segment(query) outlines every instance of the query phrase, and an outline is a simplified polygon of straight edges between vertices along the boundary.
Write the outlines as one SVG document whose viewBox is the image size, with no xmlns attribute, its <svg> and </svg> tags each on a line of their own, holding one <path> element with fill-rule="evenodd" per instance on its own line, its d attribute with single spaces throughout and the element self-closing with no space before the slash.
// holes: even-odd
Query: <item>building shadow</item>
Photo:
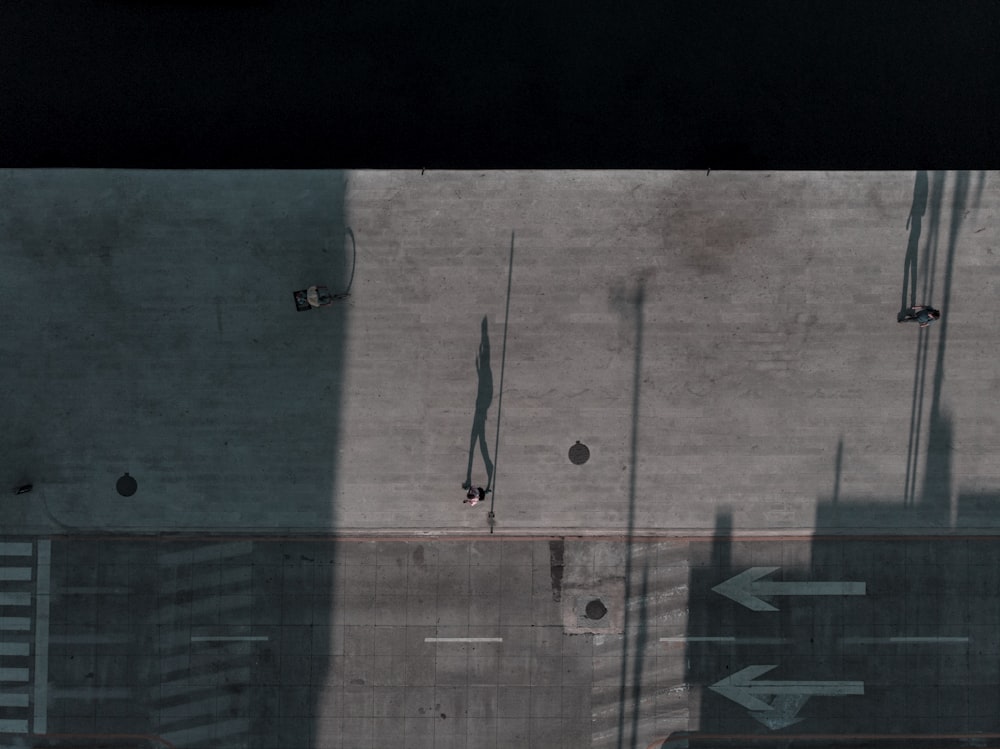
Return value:
<svg viewBox="0 0 1000 749">
<path fill-rule="evenodd" d="M 25 698 L 34 689 L 36 704 L 3 702 L 3 730 L 29 725 L 34 734 L 65 735 L 57 745 L 117 746 L 116 737 L 128 733 L 133 746 L 147 745 L 142 735 L 160 735 L 158 746 L 277 746 L 300 749 L 322 745 L 309 718 L 279 722 L 282 695 L 295 692 L 297 716 L 321 715 L 327 680 L 346 678 L 327 642 L 311 639 L 310 632 L 336 633 L 342 602 L 335 573 L 342 553 L 339 544 L 303 545 L 277 537 L 308 524 L 325 532 L 337 528 L 336 494 L 349 305 L 305 316 L 296 312 L 290 292 L 317 281 L 339 290 L 351 286 L 353 237 L 343 224 L 344 178 L 341 172 L 15 171 L 2 177 L 8 194 L 33 196 L 11 207 L 18 220 L 0 223 L 4 299 L 23 314 L 6 332 L 7 353 L 19 357 L 23 368 L 8 368 L 2 378 L 9 424 L 1 442 L 10 486 L 26 472 L 63 536 L 51 540 L 51 562 L 42 558 L 41 543 L 20 545 L 51 589 L 37 595 L 47 607 L 32 630 L 5 632 L 0 667 L 23 670 Z M 30 533 L 31 505 L 24 503 L 6 513 L 7 530 Z M 124 470 L 139 481 L 135 499 L 123 503 L 114 482 Z M 37 288 L 58 288 L 39 315 Z M 20 581 L 17 596 L 31 596 L 34 580 Z M 292 668 L 280 669 L 295 655 L 307 666 Z"/>
<path fill-rule="evenodd" d="M 692 699 L 691 730 L 652 743 L 651 749 L 757 747 L 761 749 L 860 748 L 879 749 L 1000 745 L 992 718 L 1000 708 L 994 686 L 1000 666 L 990 633 L 1000 615 L 999 577 L 1000 549 L 995 531 L 1000 513 L 1000 492 L 987 486 L 964 492 L 958 487 L 953 442 L 957 424 L 947 404 L 945 384 L 949 335 L 947 311 L 954 297 L 953 275 L 964 216 L 978 206 L 981 183 L 974 186 L 968 172 L 917 174 L 904 270 L 903 303 L 941 301 L 942 319 L 917 337 L 905 487 L 891 496 L 856 496 L 844 491 L 854 468 L 844 454 L 845 435 L 837 438 L 830 494 L 819 501 L 811 539 L 732 538 L 731 520 L 719 515 L 711 550 L 691 551 L 685 683 L 700 693 Z M 763 591 L 770 609 L 723 599 L 712 587 L 735 577 L 750 580 L 748 592 Z M 808 585 L 855 586 L 867 586 L 859 592 L 807 592 Z M 911 536 L 878 532 L 884 528 L 916 529 Z"/>
</svg>

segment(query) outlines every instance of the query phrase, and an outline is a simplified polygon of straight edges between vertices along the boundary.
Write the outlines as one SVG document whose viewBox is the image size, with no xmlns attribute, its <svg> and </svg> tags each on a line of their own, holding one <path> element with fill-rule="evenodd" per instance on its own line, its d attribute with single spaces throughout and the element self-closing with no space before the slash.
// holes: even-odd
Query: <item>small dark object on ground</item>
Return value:
<svg viewBox="0 0 1000 749">
<path fill-rule="evenodd" d="M 595 599 L 587 603 L 585 609 L 586 617 L 592 620 L 599 620 L 605 616 L 608 610 L 601 600 Z"/>
<path fill-rule="evenodd" d="M 33 484 L 27 484 L 21 485 L 15 488 L 14 493 L 20 495 L 18 494 L 23 494 L 31 492 L 33 488 Z"/>
</svg>

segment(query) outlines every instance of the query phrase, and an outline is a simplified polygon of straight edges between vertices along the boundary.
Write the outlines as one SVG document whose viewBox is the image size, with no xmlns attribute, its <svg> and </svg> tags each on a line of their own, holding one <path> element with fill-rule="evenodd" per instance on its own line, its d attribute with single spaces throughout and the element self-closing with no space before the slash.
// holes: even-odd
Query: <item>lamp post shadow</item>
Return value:
<svg viewBox="0 0 1000 749">
<path fill-rule="evenodd" d="M 490 347 L 487 316 L 484 316 L 481 323 L 481 339 L 476 359 L 476 370 L 478 378 L 478 386 L 475 410 L 470 438 L 467 472 L 463 488 L 472 487 L 472 467 L 477 441 L 483 459 L 487 476 L 486 489 L 490 489 L 493 481 L 494 465 L 490 457 L 486 436 L 486 423 L 488 412 L 493 400 L 493 378 L 490 362 Z"/>
</svg>

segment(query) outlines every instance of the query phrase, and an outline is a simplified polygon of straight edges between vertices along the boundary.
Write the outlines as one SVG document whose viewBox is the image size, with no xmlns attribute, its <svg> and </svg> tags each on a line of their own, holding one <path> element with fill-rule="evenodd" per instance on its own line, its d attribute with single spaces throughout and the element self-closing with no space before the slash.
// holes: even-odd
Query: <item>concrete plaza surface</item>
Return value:
<svg viewBox="0 0 1000 749">
<path fill-rule="evenodd" d="M 64 537 L 31 539 L 21 536 L 0 542 L 0 746 L 297 749 L 615 749 L 643 747 L 678 732 L 756 740 L 752 746 L 788 747 L 789 736 L 840 738 L 917 736 L 940 742 L 918 746 L 1000 746 L 997 722 L 1000 652 L 995 634 L 1000 622 L 1000 544 L 996 538 L 734 538 L 721 533 L 714 538 L 617 541 L 589 538 L 451 537 L 399 539 Z M 606 611 L 588 617 L 588 603 L 598 600 Z"/>
<path fill-rule="evenodd" d="M 993 530 L 1000 527 L 1000 469 L 996 461 L 1000 407 L 995 302 L 1000 281 L 997 173 L 439 172 L 189 172 L 10 170 L 0 173 L 0 312 L 3 324 L 4 482 L 34 482 L 34 493 L 3 499 L 7 533 L 203 530 L 334 533 L 486 531 L 491 505 L 497 533 L 710 533 L 725 515 L 732 531 Z M 314 283 L 351 295 L 330 308 L 296 313 L 291 292 Z M 944 318 L 927 330 L 896 322 L 899 309 L 913 303 L 940 306 Z M 483 485 L 496 465 L 486 505 L 463 506 L 464 480 Z M 114 486 L 126 471 L 139 483 L 135 496 L 120 497 Z M 586 464 L 571 463 L 568 451 L 578 440 L 590 450 Z"/>
</svg>

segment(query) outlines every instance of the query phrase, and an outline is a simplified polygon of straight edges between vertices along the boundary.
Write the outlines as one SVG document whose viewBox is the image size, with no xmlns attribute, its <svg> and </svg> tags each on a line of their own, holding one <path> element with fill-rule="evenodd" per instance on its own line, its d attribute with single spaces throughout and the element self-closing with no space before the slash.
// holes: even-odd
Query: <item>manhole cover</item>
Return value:
<svg viewBox="0 0 1000 749">
<path fill-rule="evenodd" d="M 586 618 L 593 620 L 599 620 L 605 616 L 608 610 L 601 600 L 595 599 L 587 603 L 585 609 Z"/>
<path fill-rule="evenodd" d="M 116 489 L 121 496 L 128 497 L 133 495 L 137 490 L 137 481 L 126 472 L 123 476 L 118 479 L 116 483 Z"/>
<path fill-rule="evenodd" d="M 569 458 L 572 463 L 577 465 L 581 465 L 587 462 L 590 456 L 589 448 L 578 440 L 569 450 Z"/>
</svg>

